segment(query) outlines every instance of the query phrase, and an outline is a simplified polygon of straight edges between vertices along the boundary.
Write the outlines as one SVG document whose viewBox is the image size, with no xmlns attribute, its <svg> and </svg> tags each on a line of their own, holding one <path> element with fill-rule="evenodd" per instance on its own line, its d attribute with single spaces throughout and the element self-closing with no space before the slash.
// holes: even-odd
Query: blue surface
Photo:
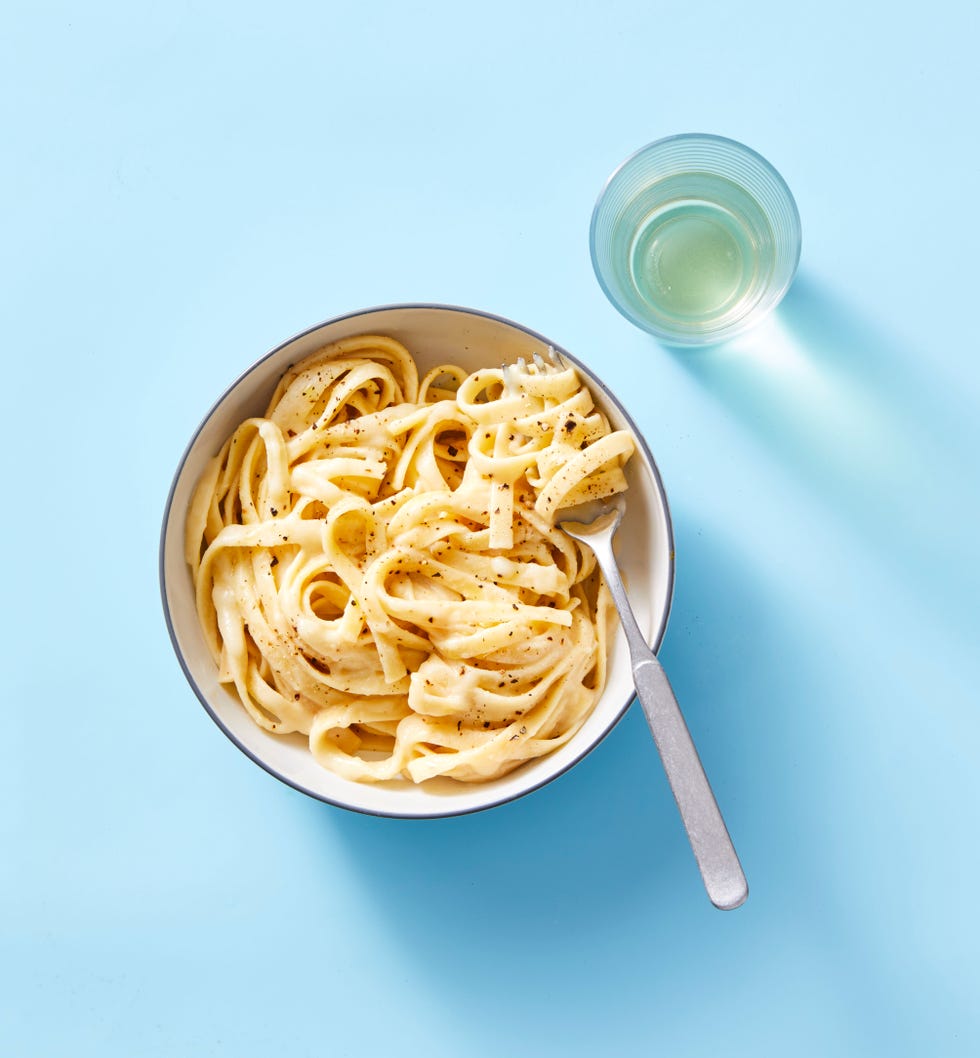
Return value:
<svg viewBox="0 0 980 1058">
<path fill-rule="evenodd" d="M 7 4 L 0 44 L 2 139 L 0 268 L 6 396 L 4 720 L 0 746 L 0 1053 L 6 1056 L 257 1055 L 814 1055 L 965 1056 L 980 1053 L 977 1006 L 978 750 L 978 343 L 975 320 L 977 264 L 976 10 L 940 0 L 923 12 L 849 3 L 530 4 L 194 5 Z M 247 762 L 213 726 L 184 682 L 165 633 L 155 574 L 159 517 L 180 451 L 214 397 L 251 361 L 295 331 L 340 312 L 405 299 L 461 303 L 516 318 L 598 366 L 646 432 L 664 477 L 676 520 L 679 580 L 663 654 L 747 870 L 753 892 L 742 910 L 720 914 L 706 901 L 642 717 L 636 709 L 583 765 L 531 798 L 479 816 L 420 825 L 352 816 L 303 798 Z M 734 136 L 768 156 L 794 189 L 805 226 L 801 273 L 775 323 L 725 351 L 668 353 L 606 304 L 590 270 L 586 229 L 604 177 L 632 150 L 664 134 L 696 130 Z"/>
</svg>

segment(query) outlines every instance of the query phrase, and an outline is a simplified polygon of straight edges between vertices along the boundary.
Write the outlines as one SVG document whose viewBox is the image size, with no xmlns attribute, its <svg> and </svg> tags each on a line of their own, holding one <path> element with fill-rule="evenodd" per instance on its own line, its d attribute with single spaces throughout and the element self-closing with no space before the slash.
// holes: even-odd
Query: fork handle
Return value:
<svg viewBox="0 0 980 1058">
<path fill-rule="evenodd" d="M 611 537 L 589 539 L 614 600 L 629 647 L 636 691 L 650 728 L 692 848 L 708 897 L 717 908 L 727 910 L 739 907 L 748 896 L 747 881 L 689 731 L 667 676 L 639 628 L 628 599 L 614 555 Z"/>
<path fill-rule="evenodd" d="M 710 900 L 718 909 L 727 910 L 739 907 L 748 896 L 747 881 L 694 744 L 666 674 L 656 656 L 648 650 L 648 656 L 639 660 L 634 655 L 633 670 L 637 694 L 652 733 Z"/>
</svg>

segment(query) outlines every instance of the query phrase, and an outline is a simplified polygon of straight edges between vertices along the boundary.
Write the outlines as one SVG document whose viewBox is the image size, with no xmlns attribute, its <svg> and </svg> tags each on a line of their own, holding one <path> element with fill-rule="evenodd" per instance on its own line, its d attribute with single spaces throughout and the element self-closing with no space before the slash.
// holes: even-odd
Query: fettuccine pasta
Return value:
<svg viewBox="0 0 980 1058">
<path fill-rule="evenodd" d="M 254 721 L 270 733 L 304 733 L 317 762 L 348 779 L 371 782 L 444 776 L 471 783 L 493 779 L 568 742 L 588 716 L 604 686 L 611 605 L 591 552 L 554 527 L 555 513 L 565 506 L 625 490 L 624 464 L 634 449 L 630 434 L 612 430 L 572 366 L 489 369 L 470 374 L 449 364 L 420 377 L 414 359 L 400 343 L 388 337 L 369 335 L 336 341 L 288 369 L 263 416 L 243 421 L 201 475 L 187 518 L 186 557 L 194 578 L 200 621 L 222 681 L 232 685 Z"/>
</svg>

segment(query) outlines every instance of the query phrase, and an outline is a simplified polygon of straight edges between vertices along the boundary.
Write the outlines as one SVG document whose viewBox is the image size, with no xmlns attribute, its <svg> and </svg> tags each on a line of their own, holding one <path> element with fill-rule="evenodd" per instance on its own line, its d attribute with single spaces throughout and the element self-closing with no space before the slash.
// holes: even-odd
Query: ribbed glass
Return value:
<svg viewBox="0 0 980 1058">
<path fill-rule="evenodd" d="M 691 345 L 721 342 L 751 327 L 776 306 L 792 282 L 801 255 L 801 225 L 794 198 L 779 173 L 759 154 L 734 140 L 712 135 L 686 134 L 655 141 L 629 158 L 612 174 L 595 205 L 590 234 L 592 260 L 599 283 L 615 307 L 632 322 L 670 344 Z"/>
</svg>

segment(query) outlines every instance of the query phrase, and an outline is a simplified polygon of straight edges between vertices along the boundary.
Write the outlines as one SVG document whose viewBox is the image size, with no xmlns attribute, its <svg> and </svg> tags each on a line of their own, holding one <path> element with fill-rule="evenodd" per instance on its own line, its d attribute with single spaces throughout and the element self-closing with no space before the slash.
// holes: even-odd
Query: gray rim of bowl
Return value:
<svg viewBox="0 0 980 1058">
<path fill-rule="evenodd" d="M 605 282 L 597 259 L 595 233 L 599 211 L 603 200 L 610 186 L 620 173 L 638 157 L 652 148 L 673 142 L 688 140 L 710 141 L 739 149 L 754 158 L 764 169 L 768 170 L 785 193 L 799 230 L 801 219 L 795 197 L 781 173 L 767 158 L 741 141 L 713 133 L 681 133 L 659 138 L 633 151 L 612 171 L 604 182 L 596 199 L 591 216 L 589 232 L 590 257 L 595 277 L 608 301 L 620 315 L 641 330 L 653 336 L 667 346 L 680 347 L 704 346 L 723 343 L 748 329 L 751 325 L 740 327 L 736 324 L 719 336 L 713 336 L 706 339 L 677 335 L 650 325 L 620 304 Z M 793 268 L 786 289 L 790 286 L 798 268 L 801 255 L 801 239 L 797 239 Z"/>
<path fill-rule="evenodd" d="M 615 406 L 629 426 L 645 455 L 665 514 L 668 552 L 668 570 L 666 604 L 651 647 L 656 652 L 662 643 L 672 606 L 675 565 L 673 527 L 667 496 L 658 467 L 645 439 L 620 401 L 584 363 L 548 338 L 515 321 L 492 313 L 460 306 L 436 303 L 394 303 L 358 310 L 328 319 L 301 331 L 281 343 L 254 362 L 229 385 L 212 405 L 195 430 L 178 463 L 164 507 L 158 555 L 158 575 L 165 621 L 172 646 L 185 677 L 199 701 L 219 729 L 246 757 L 280 782 L 314 799 L 351 812 L 378 817 L 417 820 L 456 817 L 485 811 L 519 799 L 544 787 L 570 770 L 601 744 L 623 718 L 635 698 L 633 693 L 599 737 L 558 772 L 519 792 L 479 806 L 426 813 L 403 813 L 373 810 L 348 804 L 325 796 L 285 776 L 253 753 L 223 723 L 211 706 L 190 672 L 178 643 L 167 599 L 165 564 L 166 539 L 175 490 L 187 459 L 198 437 L 217 409 L 242 380 L 261 364 L 294 342 L 325 327 L 379 312 L 411 310 L 441 310 L 484 318 L 512 327 L 546 346 L 550 346 L 600 384 L 604 398 Z"/>
</svg>

